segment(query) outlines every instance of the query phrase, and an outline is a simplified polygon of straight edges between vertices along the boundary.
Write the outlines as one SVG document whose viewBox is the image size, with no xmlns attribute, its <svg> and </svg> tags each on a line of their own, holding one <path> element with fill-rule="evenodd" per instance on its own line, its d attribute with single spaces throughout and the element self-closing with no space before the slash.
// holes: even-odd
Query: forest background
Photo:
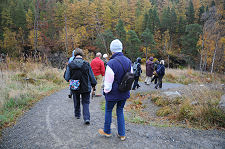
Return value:
<svg viewBox="0 0 225 149">
<path fill-rule="evenodd" d="M 225 0 L 0 0 L 0 52 L 2 59 L 7 55 L 12 58 L 18 59 L 22 57 L 26 59 L 29 56 L 34 57 L 38 55 L 50 59 L 50 55 L 61 56 L 65 61 L 71 54 L 73 49 L 77 47 L 82 48 L 87 53 L 99 51 L 110 54 L 109 45 L 112 40 L 116 38 L 120 39 L 123 43 L 125 55 L 133 61 L 138 57 L 142 57 L 144 62 L 148 57 L 153 56 L 159 59 L 165 59 L 167 67 L 178 68 L 189 66 L 202 71 L 220 72 L 224 72 L 225 63 L 224 59 L 225 55 L 224 46 L 225 39 L 224 20 Z"/>
</svg>

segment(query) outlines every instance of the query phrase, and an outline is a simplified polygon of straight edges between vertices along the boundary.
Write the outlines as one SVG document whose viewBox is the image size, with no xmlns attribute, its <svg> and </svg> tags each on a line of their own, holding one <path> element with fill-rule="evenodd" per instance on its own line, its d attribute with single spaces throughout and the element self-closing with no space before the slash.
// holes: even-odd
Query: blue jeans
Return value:
<svg viewBox="0 0 225 149">
<path fill-rule="evenodd" d="M 108 134 L 111 134 L 111 127 L 112 115 L 112 111 L 115 104 L 117 104 L 116 115 L 117 113 L 117 118 L 118 134 L 121 136 L 125 136 L 125 122 L 123 110 L 124 106 L 126 102 L 126 100 L 122 100 L 118 101 L 106 101 L 105 108 L 105 119 L 104 128 L 104 132 Z"/>
<path fill-rule="evenodd" d="M 86 93 L 77 94 L 79 93 L 73 93 L 74 109 L 75 117 L 80 117 L 81 113 L 80 106 L 80 94 L 82 98 L 83 114 L 83 118 L 86 122 L 86 120 L 90 120 L 89 104 L 90 102 L 90 92 Z"/>
</svg>

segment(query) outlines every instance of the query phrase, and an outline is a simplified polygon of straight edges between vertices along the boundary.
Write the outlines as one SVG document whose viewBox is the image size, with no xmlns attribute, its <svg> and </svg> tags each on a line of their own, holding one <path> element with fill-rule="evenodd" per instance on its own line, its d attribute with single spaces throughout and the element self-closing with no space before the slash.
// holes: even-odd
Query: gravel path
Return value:
<svg viewBox="0 0 225 149">
<path fill-rule="evenodd" d="M 65 89 L 45 98 L 36 104 L 32 109 L 27 112 L 17 121 L 16 125 L 11 128 L 7 128 L 3 132 L 2 140 L 0 142 L 0 148 L 9 149 L 7 148 L 25 149 L 30 148 L 53 149 L 72 149 L 76 148 L 81 149 L 81 148 L 96 149 L 118 149 L 122 148 L 137 149 L 146 149 L 150 148 L 155 149 L 165 149 L 170 148 L 172 149 L 183 148 L 221 149 L 225 149 L 225 131 L 211 130 L 206 131 L 204 130 L 199 130 L 179 128 L 171 127 L 173 128 L 165 128 L 132 124 L 126 122 L 126 129 L 127 141 L 121 141 L 116 136 L 117 131 L 116 126 L 116 120 L 113 118 L 112 129 L 113 136 L 110 138 L 100 137 L 97 131 L 98 129 L 103 127 L 104 118 L 104 114 L 100 107 L 100 103 L 104 98 L 95 98 L 91 100 L 90 108 L 91 116 L 91 123 L 89 126 L 85 126 L 82 119 L 78 120 L 74 118 L 73 110 L 73 101 L 67 98 L 68 89 Z M 131 92 L 145 92 L 153 89 L 153 85 L 147 86 L 141 83 L 141 88 Z M 183 86 L 178 84 L 165 83 L 163 85 L 163 89 L 178 87 Z"/>
</svg>

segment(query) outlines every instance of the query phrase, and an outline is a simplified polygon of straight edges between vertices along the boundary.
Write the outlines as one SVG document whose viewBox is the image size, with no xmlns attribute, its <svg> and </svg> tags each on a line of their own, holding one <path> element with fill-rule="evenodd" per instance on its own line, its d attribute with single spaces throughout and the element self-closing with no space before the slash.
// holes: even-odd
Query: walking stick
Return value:
<svg viewBox="0 0 225 149">
<path fill-rule="evenodd" d="M 92 100 L 95 95 L 95 89 L 96 91 L 95 87 L 93 87 L 92 94 Z"/>
</svg>

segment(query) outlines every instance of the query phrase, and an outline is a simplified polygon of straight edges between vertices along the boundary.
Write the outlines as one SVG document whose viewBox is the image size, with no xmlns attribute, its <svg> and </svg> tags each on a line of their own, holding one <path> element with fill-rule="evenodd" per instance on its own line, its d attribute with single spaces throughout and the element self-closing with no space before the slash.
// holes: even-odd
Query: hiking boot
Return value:
<svg viewBox="0 0 225 149">
<path fill-rule="evenodd" d="M 72 94 L 70 94 L 69 93 L 68 98 L 72 98 Z"/>
<path fill-rule="evenodd" d="M 156 87 L 155 85 L 155 89 L 159 89 Z"/>
<path fill-rule="evenodd" d="M 88 125 L 90 125 L 90 120 L 85 120 L 85 124 Z"/>
<path fill-rule="evenodd" d="M 80 119 L 80 116 L 75 116 L 76 119 Z"/>
<path fill-rule="evenodd" d="M 98 131 L 100 135 L 107 137 L 111 137 L 112 134 L 109 134 L 105 133 L 103 129 L 99 129 Z"/>
<path fill-rule="evenodd" d="M 126 136 L 120 136 L 118 133 L 117 135 L 120 139 L 122 141 L 126 140 Z"/>
</svg>

